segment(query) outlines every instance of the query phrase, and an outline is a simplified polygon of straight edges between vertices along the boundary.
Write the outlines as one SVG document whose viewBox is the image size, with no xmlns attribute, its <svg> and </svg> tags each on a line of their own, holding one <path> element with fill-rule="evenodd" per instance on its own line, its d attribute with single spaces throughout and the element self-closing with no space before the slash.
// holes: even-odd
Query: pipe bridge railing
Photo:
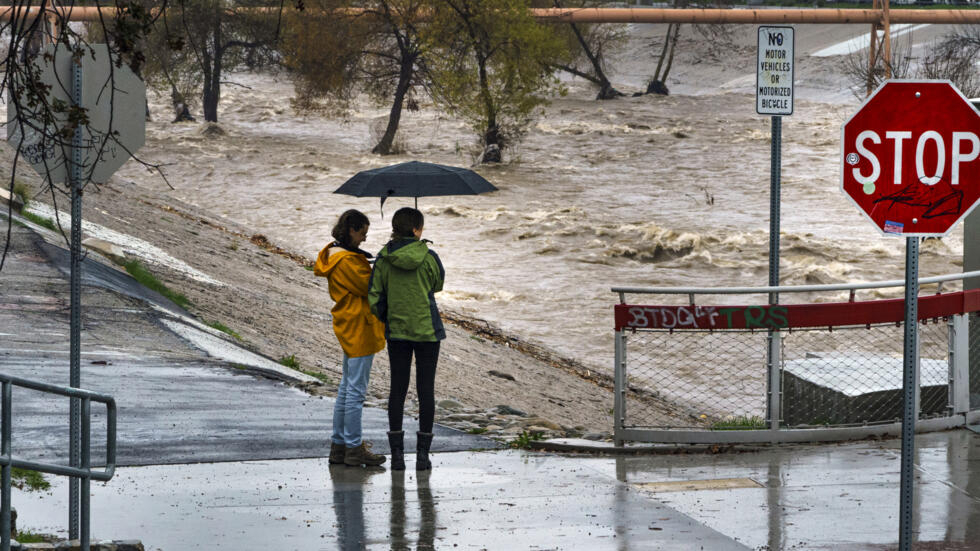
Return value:
<svg viewBox="0 0 980 551">
<path fill-rule="evenodd" d="M 621 300 L 615 307 L 615 372 L 614 435 L 617 446 L 629 441 L 688 443 L 738 443 L 828 441 L 901 433 L 902 400 L 904 299 L 855 301 L 856 291 L 904 286 L 904 280 L 869 283 L 772 287 L 686 288 L 654 288 L 614 287 Z M 918 427 L 920 431 L 938 430 L 980 422 L 980 289 L 943 293 L 944 282 L 980 278 L 980 271 L 920 279 L 920 285 L 938 284 L 937 294 L 919 296 L 919 383 L 917 387 Z M 848 301 L 790 304 L 768 303 L 768 294 L 844 292 L 848 292 Z M 725 296 L 738 294 L 764 295 L 765 305 L 706 304 L 697 295 Z M 686 295 L 686 304 L 657 305 L 627 300 L 628 295 Z"/>
<path fill-rule="evenodd" d="M 81 519 L 80 536 L 81 550 L 86 551 L 90 550 L 90 480 L 109 481 L 114 474 L 116 458 L 116 405 L 113 397 L 81 389 L 46 384 L 0 373 L 0 391 L 3 395 L 0 411 L 0 491 L 2 498 L 0 505 L 0 551 L 9 551 L 11 547 L 11 469 L 17 467 L 55 475 L 81 478 Z M 81 466 L 77 467 L 15 459 L 12 454 L 12 403 L 14 386 L 50 394 L 54 394 L 81 400 Z M 93 471 L 91 467 L 91 405 L 93 401 L 105 404 L 107 429 L 105 467 L 100 471 Z"/>
</svg>

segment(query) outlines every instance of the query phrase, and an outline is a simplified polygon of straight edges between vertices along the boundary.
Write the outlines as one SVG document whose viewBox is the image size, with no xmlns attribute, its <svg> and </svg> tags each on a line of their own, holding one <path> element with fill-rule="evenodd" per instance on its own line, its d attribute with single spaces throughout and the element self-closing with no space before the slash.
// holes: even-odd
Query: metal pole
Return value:
<svg viewBox="0 0 980 551">
<path fill-rule="evenodd" d="M 771 175 L 770 208 L 769 272 L 769 286 L 774 287 L 779 285 L 779 264 L 780 230 L 781 142 L 781 116 L 772 116 L 771 154 Z M 769 304 L 778 304 L 778 293 L 774 292 L 769 294 Z"/>
<path fill-rule="evenodd" d="M 768 285 L 776 288 L 779 284 L 780 213 L 781 139 L 781 116 L 773 116 L 771 123 L 771 169 L 769 249 L 769 276 Z M 779 367 L 779 357 L 774 348 L 778 342 L 774 339 L 774 332 L 769 329 L 767 339 L 767 369 L 768 375 L 767 410 L 770 429 L 774 430 L 778 429 L 779 407 L 779 395 L 780 389 L 778 373 Z M 769 292 L 769 301 L 771 305 L 778 304 L 779 299 L 778 292 Z"/>
<path fill-rule="evenodd" d="M 625 366 L 623 361 L 624 337 L 624 331 L 620 330 L 615 333 L 615 337 L 614 396 L 614 446 L 621 447 L 625 444 L 622 435 L 624 426 L 625 394 L 624 387 L 625 389 Z"/>
<path fill-rule="evenodd" d="M 0 453 L 8 462 L 2 466 L 2 483 L 2 505 L 0 509 L 0 551 L 10 551 L 11 543 L 11 518 L 12 514 L 11 493 L 11 466 L 9 462 L 11 458 L 12 416 L 12 384 L 8 382 L 2 382 L 2 420 L 2 432 L 0 438 Z"/>
<path fill-rule="evenodd" d="M 899 551 L 911 551 L 913 516 L 914 455 L 915 419 L 916 406 L 915 402 L 918 361 L 918 337 L 917 314 L 918 290 L 918 263 L 919 237 L 907 237 L 906 269 L 904 353 L 903 406 L 901 473 L 900 524 Z"/>
<path fill-rule="evenodd" d="M 81 483 L 81 513 L 80 542 L 82 551 L 90 551 L 90 484 L 91 480 L 90 476 L 84 476 Z M 91 466 L 90 453 L 91 403 L 89 398 L 85 398 L 82 403 L 81 428 L 81 468 L 88 471 Z"/>
<path fill-rule="evenodd" d="M 82 197 L 82 127 L 77 127 L 72 142 L 72 161 L 70 165 L 71 213 L 70 338 L 70 387 L 80 388 L 80 281 Z M 79 398 L 70 398 L 70 408 L 69 462 L 72 467 L 80 466 L 79 433 Z M 77 539 L 79 535 L 79 482 L 77 477 L 70 477 L 69 482 L 69 539 Z M 77 63 L 72 63 L 73 101 L 76 105 L 80 105 L 82 100 L 82 70 Z"/>
</svg>

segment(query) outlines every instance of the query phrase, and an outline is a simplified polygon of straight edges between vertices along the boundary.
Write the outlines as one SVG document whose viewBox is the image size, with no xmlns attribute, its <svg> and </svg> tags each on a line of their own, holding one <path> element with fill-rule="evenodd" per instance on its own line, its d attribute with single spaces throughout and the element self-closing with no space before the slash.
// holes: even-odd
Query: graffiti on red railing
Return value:
<svg viewBox="0 0 980 551">
<path fill-rule="evenodd" d="M 628 329 L 704 330 L 747 329 L 778 330 L 792 328 L 871 325 L 883 323 L 901 323 L 904 319 L 904 299 L 886 299 L 862 302 L 742 306 L 665 306 L 616 304 L 615 309 L 615 330 Z M 980 289 L 959 292 L 922 296 L 918 299 L 918 316 L 920 320 L 936 319 L 964 313 L 980 311 Z"/>
<path fill-rule="evenodd" d="M 705 306 L 630 306 L 621 305 L 616 310 L 617 326 L 633 328 L 668 329 L 726 329 L 737 328 L 780 329 L 788 327 L 788 309 L 782 306 L 751 306 L 729 307 Z M 625 315 L 621 321 L 621 309 Z"/>
</svg>

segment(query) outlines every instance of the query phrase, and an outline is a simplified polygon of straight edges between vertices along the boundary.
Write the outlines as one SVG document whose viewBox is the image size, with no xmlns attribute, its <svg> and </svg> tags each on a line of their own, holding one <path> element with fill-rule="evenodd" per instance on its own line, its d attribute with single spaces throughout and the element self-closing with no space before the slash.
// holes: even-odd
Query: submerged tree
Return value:
<svg viewBox="0 0 980 551">
<path fill-rule="evenodd" d="M 554 24 L 555 31 L 566 40 L 568 56 L 554 64 L 556 68 L 587 80 L 599 88 L 596 99 L 605 100 L 623 96 L 624 94 L 613 87 L 606 74 L 608 53 L 623 42 L 626 36 L 625 27 L 621 25 L 604 25 L 598 24 L 584 25 L 571 22 Z M 600 6 L 601 2 L 593 0 L 554 0 L 554 7 L 559 8 L 571 7 L 576 8 Z"/>
<path fill-rule="evenodd" d="M 872 59 L 868 48 L 859 49 L 851 52 L 841 58 L 840 67 L 843 74 L 852 84 L 851 88 L 856 98 L 863 98 L 885 81 L 889 74 L 894 78 L 910 78 L 914 72 L 911 63 L 912 34 L 908 33 L 902 37 L 892 40 L 889 59 L 885 59 L 881 49 L 877 48 Z M 939 71 L 945 60 L 937 59 L 929 64 L 932 71 Z M 928 76 L 925 78 L 947 78 L 938 76 Z M 926 74 L 934 74 L 927 71 Z"/>
<path fill-rule="evenodd" d="M 274 49 L 278 40 L 281 12 L 279 8 L 268 8 L 258 0 L 176 0 L 157 24 L 146 40 L 149 62 L 145 68 L 149 82 L 164 82 L 170 88 L 175 105 L 179 102 L 188 103 L 190 97 L 199 93 L 205 121 L 217 122 L 223 79 L 227 71 L 246 67 L 253 68 L 270 63 L 277 55 Z"/>
<path fill-rule="evenodd" d="M 432 78 L 432 91 L 438 102 L 467 121 L 479 134 L 483 149 L 482 162 L 501 162 L 501 152 L 522 136 L 536 109 L 547 102 L 546 96 L 560 90 L 560 84 L 554 74 L 553 61 L 562 58 L 563 43 L 550 28 L 535 21 L 524 0 L 434 0 L 432 22 L 425 34 L 427 47 L 432 51 L 426 62 Z"/>
<path fill-rule="evenodd" d="M 924 78 L 933 79 L 949 79 L 965 95 L 971 98 L 980 96 L 980 76 L 977 72 L 976 61 L 980 52 L 980 30 L 971 25 L 958 27 L 954 32 L 932 46 L 928 53 L 922 61 L 920 70 Z"/>
<path fill-rule="evenodd" d="M 656 69 L 647 86 L 646 93 L 651 93 L 667 95 L 669 90 L 666 84 L 674 59 L 682 27 L 682 23 L 672 23 L 668 25 L 659 55 Z M 718 57 L 726 54 L 731 41 L 731 26 L 720 24 L 691 24 L 691 29 L 709 44 L 708 55 Z M 690 4 L 690 0 L 676 0 L 674 4 L 676 8 L 687 8 Z M 712 4 L 716 7 L 727 7 L 731 4 L 730 0 L 715 0 Z M 701 3 L 695 7 L 705 7 Z"/>
<path fill-rule="evenodd" d="M 394 144 L 402 113 L 414 88 L 425 85 L 422 41 L 419 27 L 427 22 L 421 11 L 426 10 L 427 0 L 374 0 L 363 3 L 357 10 L 346 9 L 349 3 L 339 0 L 314 0 L 305 10 L 288 16 L 282 49 L 283 62 L 296 78 L 296 104 L 302 109 L 315 108 L 319 100 L 328 100 L 344 109 L 355 93 L 364 92 L 377 101 L 390 104 L 386 129 L 371 152 L 384 155 L 396 152 Z"/>
</svg>

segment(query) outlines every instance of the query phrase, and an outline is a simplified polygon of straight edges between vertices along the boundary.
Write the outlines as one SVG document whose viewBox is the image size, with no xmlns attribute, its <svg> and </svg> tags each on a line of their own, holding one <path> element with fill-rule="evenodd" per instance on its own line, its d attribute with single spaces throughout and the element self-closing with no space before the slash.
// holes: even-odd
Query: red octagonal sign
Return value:
<svg viewBox="0 0 980 551">
<path fill-rule="evenodd" d="M 841 189 L 883 233 L 910 236 L 931 236 L 944 235 L 972 210 L 980 198 L 980 115 L 958 89 L 946 80 L 911 81 L 891 80 L 880 86 L 842 126 Z"/>
</svg>

